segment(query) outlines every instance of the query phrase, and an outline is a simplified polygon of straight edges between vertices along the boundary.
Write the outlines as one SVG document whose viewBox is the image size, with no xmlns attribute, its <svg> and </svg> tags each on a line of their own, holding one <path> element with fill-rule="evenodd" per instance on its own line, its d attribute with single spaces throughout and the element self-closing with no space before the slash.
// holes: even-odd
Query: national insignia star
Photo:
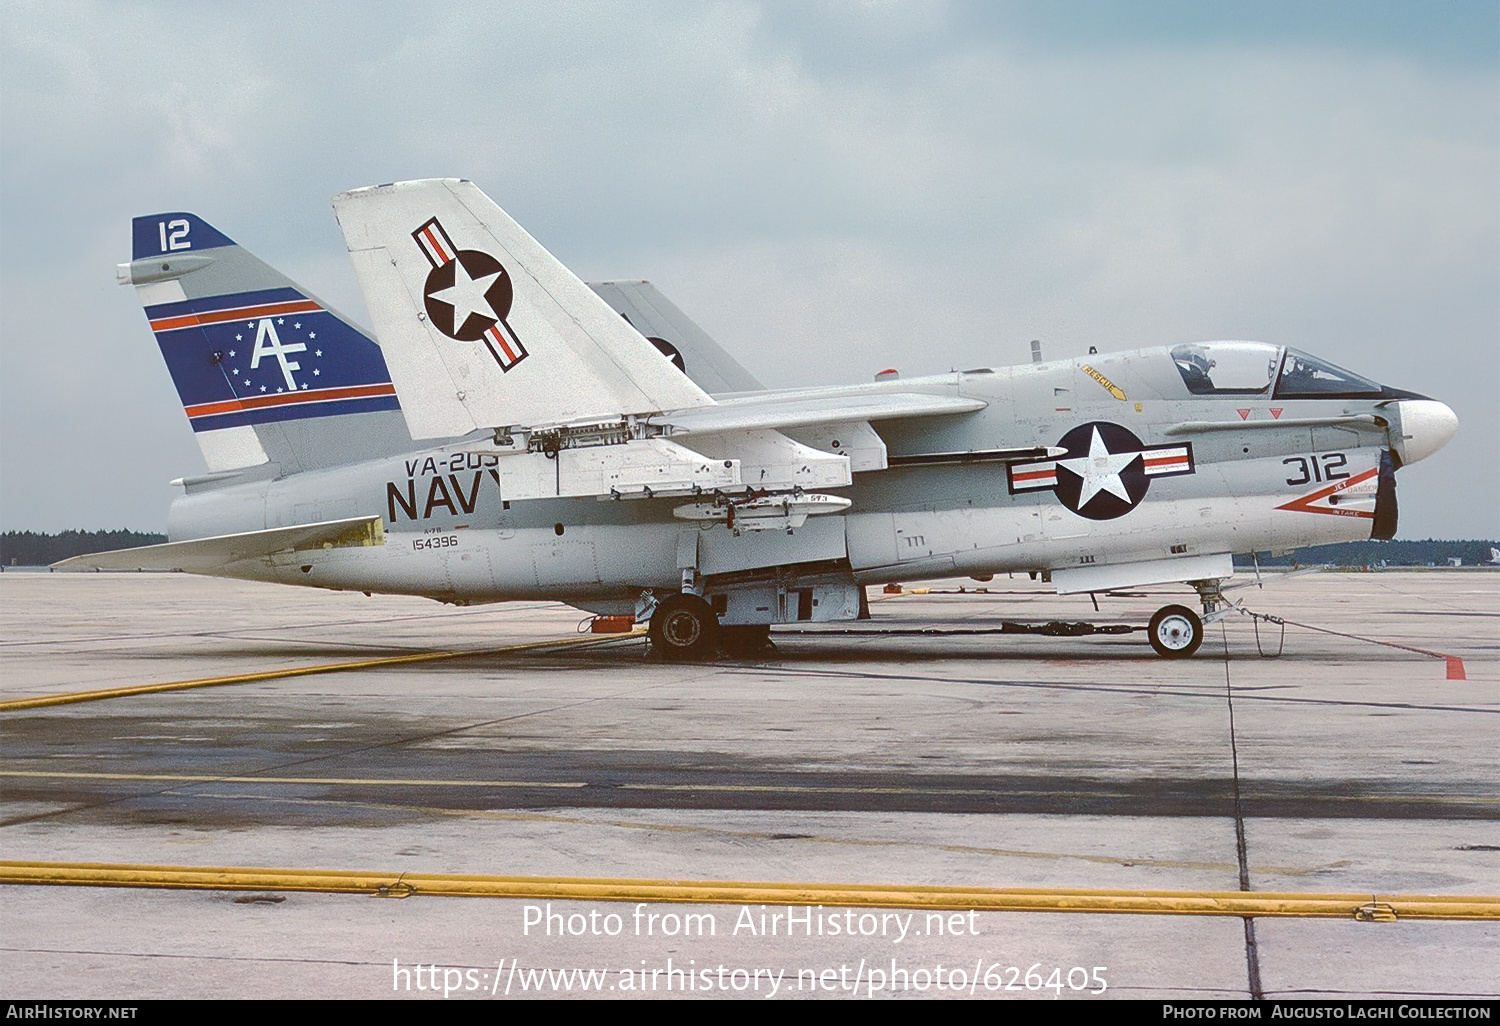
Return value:
<svg viewBox="0 0 1500 1026">
<path fill-rule="evenodd" d="M 487 289 L 499 275 L 499 271 L 472 279 L 461 261 L 454 260 L 453 264 L 455 275 L 455 285 L 432 293 L 432 298 L 453 307 L 453 330 L 459 330 L 471 314 L 476 313 L 492 321 L 499 320 L 485 296 Z"/>
<path fill-rule="evenodd" d="M 1129 464 L 1140 456 L 1140 452 L 1111 453 L 1103 440 L 1097 427 L 1094 427 L 1088 456 L 1057 460 L 1057 465 L 1077 475 L 1083 481 L 1077 506 L 1081 509 L 1101 491 L 1108 492 L 1127 502 L 1131 501 L 1120 474 Z"/>
</svg>

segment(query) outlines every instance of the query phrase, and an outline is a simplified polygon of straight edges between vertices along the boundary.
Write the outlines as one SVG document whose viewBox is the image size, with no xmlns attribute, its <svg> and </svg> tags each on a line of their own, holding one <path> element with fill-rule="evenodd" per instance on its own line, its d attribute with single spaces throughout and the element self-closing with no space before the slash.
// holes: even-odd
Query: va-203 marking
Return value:
<svg viewBox="0 0 1500 1026">
<path fill-rule="evenodd" d="M 403 460 L 407 477 L 414 477 L 451 472 L 455 473 L 497 467 L 499 458 L 497 454 L 483 452 L 457 452 L 453 453 L 442 453 L 416 458 Z"/>
<path fill-rule="evenodd" d="M 1444 403 L 1377 383 L 1294 349 L 1260 342 L 1203 342 L 904 380 L 886 373 L 867 384 L 769 391 L 647 282 L 582 283 L 470 182 L 438 179 L 361 189 L 335 197 L 334 207 L 380 343 L 192 214 L 168 212 L 134 221 L 133 258 L 119 277 L 136 288 L 208 465 L 172 505 L 168 544 L 68 560 L 63 567 L 154 567 L 338 589 L 416 594 L 456 603 L 548 598 L 649 623 L 653 646 L 670 658 L 702 658 L 762 644 L 773 623 L 855 618 L 868 584 L 1023 571 L 1048 575 L 1060 594 L 1189 581 L 1213 612 L 1233 554 L 1395 534 L 1397 470 L 1441 450 L 1458 427 Z M 1190 656 L 1204 636 L 1199 614 L 1176 604 L 1156 613 L 1147 635 L 1161 655 Z"/>
</svg>

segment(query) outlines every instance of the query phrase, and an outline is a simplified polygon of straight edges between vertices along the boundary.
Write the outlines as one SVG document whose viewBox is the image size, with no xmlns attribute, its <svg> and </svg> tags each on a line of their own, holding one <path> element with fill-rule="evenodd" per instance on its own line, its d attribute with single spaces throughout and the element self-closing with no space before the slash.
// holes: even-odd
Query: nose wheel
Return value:
<svg viewBox="0 0 1500 1026">
<path fill-rule="evenodd" d="M 689 593 L 679 593 L 660 603 L 650 620 L 649 637 L 652 645 L 662 658 L 671 661 L 696 661 L 712 659 L 717 655 L 720 637 L 720 627 L 715 614 L 709 603 L 700 597 Z"/>
<path fill-rule="evenodd" d="M 1194 654 L 1202 644 L 1204 633 L 1203 621 L 1194 611 L 1182 605 L 1169 605 L 1157 611 L 1150 620 L 1147 633 L 1151 645 L 1159 656 L 1170 659 L 1186 658 Z"/>
</svg>

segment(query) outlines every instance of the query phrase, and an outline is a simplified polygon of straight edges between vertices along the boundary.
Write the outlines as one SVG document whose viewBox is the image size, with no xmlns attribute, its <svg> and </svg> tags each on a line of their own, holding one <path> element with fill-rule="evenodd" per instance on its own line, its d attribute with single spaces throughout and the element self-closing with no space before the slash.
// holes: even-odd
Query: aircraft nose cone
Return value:
<svg viewBox="0 0 1500 1026">
<path fill-rule="evenodd" d="M 1398 403 L 1401 432 L 1399 451 L 1403 465 L 1414 463 L 1440 450 L 1454 437 L 1458 428 L 1458 420 L 1454 412 L 1444 403 L 1432 400 L 1403 400 Z"/>
</svg>

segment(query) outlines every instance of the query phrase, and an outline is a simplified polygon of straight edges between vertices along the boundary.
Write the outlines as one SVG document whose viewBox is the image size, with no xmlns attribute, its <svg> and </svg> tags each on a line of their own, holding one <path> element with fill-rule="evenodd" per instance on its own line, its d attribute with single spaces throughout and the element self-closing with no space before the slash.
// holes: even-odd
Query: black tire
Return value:
<svg viewBox="0 0 1500 1026">
<path fill-rule="evenodd" d="M 1151 619 L 1148 628 L 1148 637 L 1152 647 L 1160 657 L 1171 659 L 1177 659 L 1191 657 L 1201 646 L 1204 636 L 1204 628 L 1201 618 L 1192 610 L 1182 605 L 1169 605 L 1157 611 Z"/>
<path fill-rule="evenodd" d="M 660 603 L 650 621 L 649 635 L 653 648 L 664 659 L 671 661 L 698 661 L 711 659 L 718 654 L 720 629 L 716 616 L 707 602 L 700 597 L 680 592 Z"/>
<path fill-rule="evenodd" d="M 728 656 L 740 658 L 753 658 L 759 656 L 772 649 L 769 625 L 738 625 L 734 626 L 720 626 L 723 649 Z"/>
</svg>

